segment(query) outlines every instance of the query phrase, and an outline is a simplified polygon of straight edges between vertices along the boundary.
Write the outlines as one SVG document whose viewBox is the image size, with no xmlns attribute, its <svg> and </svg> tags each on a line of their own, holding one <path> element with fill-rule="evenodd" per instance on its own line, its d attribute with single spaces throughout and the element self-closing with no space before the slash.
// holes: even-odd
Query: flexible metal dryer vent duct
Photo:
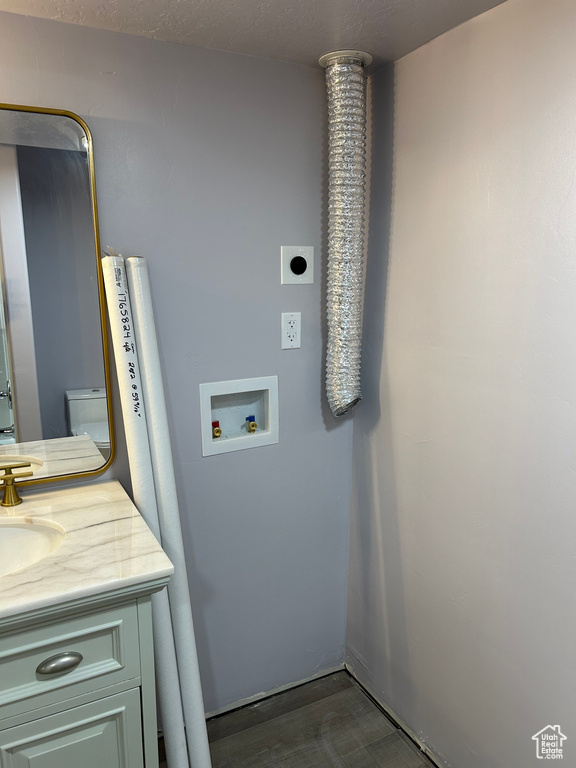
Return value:
<svg viewBox="0 0 576 768">
<path fill-rule="evenodd" d="M 364 67 L 372 62 L 371 55 L 359 51 L 343 50 L 322 55 L 319 62 L 326 70 L 329 130 L 328 268 L 327 313 L 328 330 L 326 384 L 327 398 L 333 414 L 341 417 L 362 398 L 360 378 L 361 357 L 363 292 L 364 220 L 366 185 L 366 81 Z"/>
</svg>

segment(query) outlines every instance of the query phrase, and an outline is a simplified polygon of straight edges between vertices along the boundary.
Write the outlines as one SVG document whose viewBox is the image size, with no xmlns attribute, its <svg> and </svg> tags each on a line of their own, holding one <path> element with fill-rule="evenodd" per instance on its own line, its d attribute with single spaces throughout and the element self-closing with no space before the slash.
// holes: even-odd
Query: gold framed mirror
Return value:
<svg viewBox="0 0 576 768">
<path fill-rule="evenodd" d="M 105 308 L 92 139 L 89 128 L 80 117 L 68 111 L 0 103 L 0 255 L 2 299 L 0 303 L 0 467 L 11 463 L 30 462 L 34 476 L 17 482 L 24 485 L 96 475 L 106 470 L 114 459 L 114 439 Z"/>
</svg>

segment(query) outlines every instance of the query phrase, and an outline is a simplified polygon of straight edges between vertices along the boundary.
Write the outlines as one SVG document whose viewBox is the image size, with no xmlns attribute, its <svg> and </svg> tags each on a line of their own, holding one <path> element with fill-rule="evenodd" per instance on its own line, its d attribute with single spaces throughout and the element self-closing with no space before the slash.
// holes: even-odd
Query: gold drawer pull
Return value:
<svg viewBox="0 0 576 768">
<path fill-rule="evenodd" d="M 83 659 L 83 655 L 78 652 L 70 651 L 58 654 L 47 659 L 40 663 L 36 669 L 36 673 L 43 676 L 63 673 L 71 671 L 78 666 Z"/>
</svg>

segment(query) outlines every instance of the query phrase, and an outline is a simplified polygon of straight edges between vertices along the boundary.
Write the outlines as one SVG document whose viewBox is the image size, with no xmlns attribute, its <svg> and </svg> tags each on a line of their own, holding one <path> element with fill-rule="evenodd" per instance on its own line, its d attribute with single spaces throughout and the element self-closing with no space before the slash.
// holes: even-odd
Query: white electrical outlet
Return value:
<svg viewBox="0 0 576 768">
<path fill-rule="evenodd" d="M 281 349 L 292 349 L 301 347 L 301 312 L 293 312 L 291 313 L 282 313 L 281 318 Z"/>
</svg>

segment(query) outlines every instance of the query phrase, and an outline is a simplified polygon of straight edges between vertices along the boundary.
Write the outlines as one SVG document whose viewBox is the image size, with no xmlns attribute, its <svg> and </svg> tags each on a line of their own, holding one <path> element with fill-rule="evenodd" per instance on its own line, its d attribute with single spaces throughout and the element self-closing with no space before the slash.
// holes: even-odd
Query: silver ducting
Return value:
<svg viewBox="0 0 576 768">
<path fill-rule="evenodd" d="M 363 52 L 347 50 L 325 54 L 318 62 L 326 68 L 329 132 L 328 269 L 327 308 L 328 337 L 326 363 L 326 390 L 329 404 L 334 416 L 343 415 L 361 399 L 360 367 L 361 363 L 364 248 L 364 221 L 366 186 L 366 81 L 364 66 L 372 63 L 372 56 Z"/>
</svg>

